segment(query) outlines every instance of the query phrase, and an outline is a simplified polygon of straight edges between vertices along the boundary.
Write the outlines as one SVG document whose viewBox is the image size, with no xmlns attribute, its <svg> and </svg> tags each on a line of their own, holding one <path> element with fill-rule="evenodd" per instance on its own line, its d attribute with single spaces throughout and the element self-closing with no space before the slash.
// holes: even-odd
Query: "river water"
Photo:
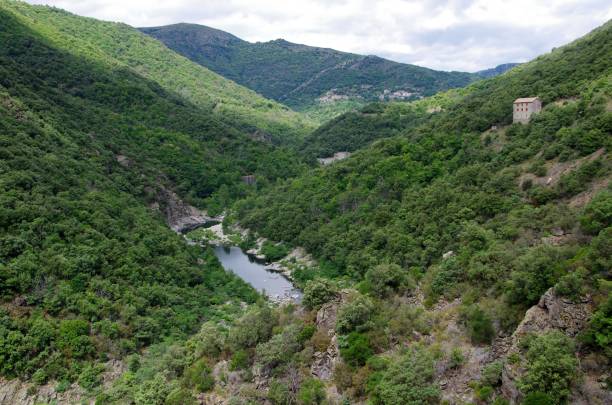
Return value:
<svg viewBox="0 0 612 405">
<path fill-rule="evenodd" d="M 297 302 L 301 300 L 301 292 L 293 286 L 291 282 L 281 274 L 267 270 L 265 264 L 259 262 L 242 251 L 239 247 L 233 246 L 229 247 L 223 246 L 216 246 L 214 249 L 215 254 L 225 269 L 234 273 L 248 283 L 259 292 L 264 293 L 273 301 L 280 301 L 291 300 Z"/>
</svg>

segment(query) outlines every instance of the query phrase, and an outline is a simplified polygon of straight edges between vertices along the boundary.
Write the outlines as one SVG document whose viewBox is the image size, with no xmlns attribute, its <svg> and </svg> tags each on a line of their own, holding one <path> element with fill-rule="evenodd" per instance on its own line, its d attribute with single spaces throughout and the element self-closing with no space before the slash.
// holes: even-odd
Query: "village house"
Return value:
<svg viewBox="0 0 612 405">
<path fill-rule="evenodd" d="M 513 106 L 513 123 L 528 123 L 532 115 L 532 114 L 540 112 L 542 108 L 541 100 L 537 97 L 530 97 L 526 98 L 519 98 L 514 101 Z"/>
</svg>

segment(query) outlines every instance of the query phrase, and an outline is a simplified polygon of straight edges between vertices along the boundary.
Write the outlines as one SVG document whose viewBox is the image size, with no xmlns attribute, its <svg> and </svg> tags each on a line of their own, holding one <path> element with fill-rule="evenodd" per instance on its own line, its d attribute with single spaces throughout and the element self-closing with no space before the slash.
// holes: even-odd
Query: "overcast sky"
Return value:
<svg viewBox="0 0 612 405">
<path fill-rule="evenodd" d="M 54 5 L 78 14 L 113 21 L 120 21 L 138 27 L 163 25 L 181 22 L 199 23 L 224 30 L 249 41 L 266 41 L 281 38 L 293 42 L 326 47 L 363 54 L 373 54 L 394 60 L 442 70 L 475 71 L 507 62 L 523 62 L 579 37 L 612 18 L 612 0 L 451 0 L 447 1 L 377 0 L 165 0 L 27 0 L 31 3 Z"/>
</svg>

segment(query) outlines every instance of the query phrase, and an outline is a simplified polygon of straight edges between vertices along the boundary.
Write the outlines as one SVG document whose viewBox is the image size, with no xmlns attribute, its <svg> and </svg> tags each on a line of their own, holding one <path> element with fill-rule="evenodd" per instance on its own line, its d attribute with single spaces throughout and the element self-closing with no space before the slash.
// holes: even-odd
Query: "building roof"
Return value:
<svg viewBox="0 0 612 405">
<path fill-rule="evenodd" d="M 514 101 L 514 103 L 523 103 L 532 102 L 540 98 L 538 97 L 527 97 L 525 98 L 519 98 Z"/>
</svg>

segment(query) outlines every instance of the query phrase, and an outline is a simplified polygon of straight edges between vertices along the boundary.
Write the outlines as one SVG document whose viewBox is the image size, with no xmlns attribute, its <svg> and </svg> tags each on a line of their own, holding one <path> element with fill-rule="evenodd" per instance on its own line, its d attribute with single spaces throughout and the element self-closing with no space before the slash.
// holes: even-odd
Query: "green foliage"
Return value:
<svg viewBox="0 0 612 405">
<path fill-rule="evenodd" d="M 102 381 L 101 374 L 105 369 L 104 365 L 100 364 L 88 364 L 83 370 L 79 376 L 78 381 L 79 385 L 87 390 L 91 390 L 100 385 Z"/>
<path fill-rule="evenodd" d="M 371 346 L 367 335 L 356 332 L 351 332 L 347 337 L 339 342 L 341 356 L 346 363 L 354 367 L 363 366 L 374 353 Z"/>
<path fill-rule="evenodd" d="M 305 307 L 312 309 L 318 309 L 324 304 L 334 299 L 338 293 L 336 286 L 331 281 L 324 279 L 316 279 L 307 282 L 304 288 L 302 301 Z"/>
<path fill-rule="evenodd" d="M 261 305 L 251 309 L 235 322 L 234 327 L 230 329 L 228 340 L 231 348 L 236 351 L 242 349 L 254 347 L 259 343 L 266 342 L 272 335 L 272 331 L 276 323 L 271 309 L 265 305 Z"/>
<path fill-rule="evenodd" d="M 267 261 L 276 261 L 281 259 L 285 257 L 291 251 L 285 244 L 281 243 L 276 243 L 269 241 L 265 241 L 261 248 L 261 253 L 265 256 Z"/>
<path fill-rule="evenodd" d="M 291 405 L 294 401 L 286 383 L 275 379 L 270 384 L 268 391 L 268 398 L 270 402 L 274 405 Z"/>
<path fill-rule="evenodd" d="M 433 383 L 434 369 L 434 362 L 432 356 L 423 348 L 418 347 L 410 350 L 391 364 L 387 370 L 383 372 L 377 384 L 372 388 L 371 397 L 373 403 L 383 405 L 401 405 L 434 404 L 439 402 L 439 388 Z"/>
<path fill-rule="evenodd" d="M 525 396 L 524 401 L 523 399 L 522 405 L 551 405 L 555 404 L 554 400 L 548 394 L 540 392 L 532 392 Z"/>
<path fill-rule="evenodd" d="M 248 352 L 244 350 L 238 350 L 233 353 L 230 361 L 229 368 L 231 371 L 242 370 L 247 368 L 250 364 L 250 360 Z"/>
<path fill-rule="evenodd" d="M 358 295 L 339 308 L 336 323 L 336 330 L 342 334 L 347 334 L 353 331 L 365 331 L 371 327 L 371 321 L 375 311 L 374 303 L 368 296 Z"/>
<path fill-rule="evenodd" d="M 185 370 L 183 376 L 183 384 L 188 388 L 194 388 L 200 392 L 210 391 L 214 387 L 215 381 L 210 368 L 205 359 L 202 359 L 197 361 Z"/>
<path fill-rule="evenodd" d="M 601 192 L 594 197 L 585 208 L 583 216 L 580 219 L 583 229 L 592 235 L 596 235 L 603 229 L 612 226 L 612 191 L 605 191 Z"/>
<path fill-rule="evenodd" d="M 449 360 L 449 367 L 452 368 L 457 368 L 461 366 L 462 366 L 465 361 L 465 357 L 461 349 L 459 348 L 453 348 L 450 355 Z"/>
<path fill-rule="evenodd" d="M 574 355 L 574 346 L 573 341 L 560 332 L 554 331 L 533 338 L 528 344 L 526 355 L 525 373 L 519 382 L 519 387 L 525 395 L 543 393 L 554 403 L 565 403 L 570 393 L 569 387 L 577 375 L 577 361 Z"/>
<path fill-rule="evenodd" d="M 612 358 L 612 295 L 610 295 L 608 290 L 608 297 L 594 313 L 590 321 L 590 324 L 585 336 L 588 343 L 604 351 L 608 358 Z"/>
<path fill-rule="evenodd" d="M 302 383 L 297 394 L 297 398 L 300 404 L 301 405 L 315 405 L 322 404 L 326 398 L 326 394 L 324 388 L 324 384 L 320 380 L 313 378 L 309 378 L 302 382 Z"/>
<path fill-rule="evenodd" d="M 366 272 L 365 276 L 365 280 L 368 284 L 368 290 L 374 295 L 383 298 L 394 293 L 401 293 L 409 287 L 410 282 L 405 271 L 395 264 L 383 264 L 374 267 Z"/>
<path fill-rule="evenodd" d="M 405 90 L 414 93 L 417 88 L 420 95 L 431 95 L 441 90 L 463 86 L 480 77 L 475 74 L 436 71 L 412 65 L 403 64 L 372 56 L 365 56 L 291 43 L 281 39 L 267 42 L 248 43 L 228 33 L 204 26 L 189 24 L 176 24 L 162 27 L 144 28 L 140 30 L 159 40 L 180 54 L 210 69 L 267 97 L 284 103 L 299 110 L 310 107 L 311 115 L 317 115 L 320 110 L 329 110 L 329 105 L 336 106 L 336 102 L 320 102 L 316 100 L 329 92 L 347 96 L 348 102 L 339 102 L 340 112 L 353 107 L 355 101 L 365 100 L 370 101 L 377 100 L 385 90 Z M 410 99 L 418 98 L 416 93 Z"/>
<path fill-rule="evenodd" d="M 284 328 L 282 332 L 273 336 L 269 341 L 259 344 L 256 349 L 256 361 L 266 369 L 272 369 L 289 361 L 294 354 L 301 350 L 302 346 L 300 342 L 300 334 L 302 330 L 301 326 L 296 324 L 292 324 Z"/>
<path fill-rule="evenodd" d="M 471 340 L 474 344 L 490 344 L 495 334 L 491 320 L 488 314 L 477 305 L 473 305 L 462 309 L 461 318 L 465 325 L 469 336 Z"/>
<path fill-rule="evenodd" d="M 501 378 L 503 367 L 503 363 L 500 361 L 495 361 L 490 363 L 483 368 L 481 375 L 481 380 L 481 384 L 495 387 L 501 384 Z"/>
<path fill-rule="evenodd" d="M 134 395 L 134 400 L 136 405 L 162 405 L 165 403 L 167 395 L 171 392 L 171 388 L 161 373 L 157 373 L 153 379 L 146 381 L 138 388 Z"/>
</svg>

